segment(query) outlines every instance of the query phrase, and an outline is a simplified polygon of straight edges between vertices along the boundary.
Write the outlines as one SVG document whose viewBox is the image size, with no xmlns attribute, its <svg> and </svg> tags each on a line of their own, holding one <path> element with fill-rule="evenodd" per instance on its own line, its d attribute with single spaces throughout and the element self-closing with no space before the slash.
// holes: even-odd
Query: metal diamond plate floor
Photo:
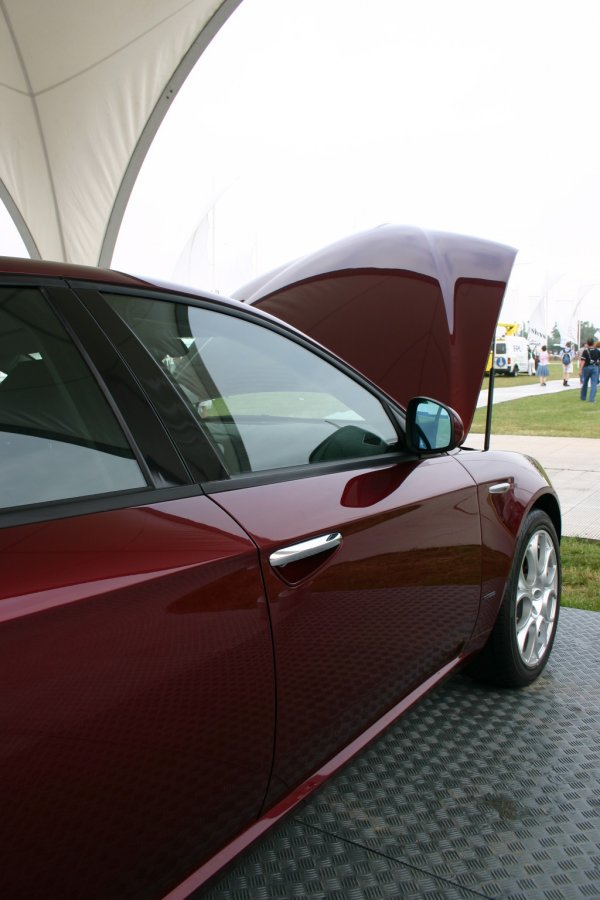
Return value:
<svg viewBox="0 0 600 900">
<path fill-rule="evenodd" d="M 286 900 L 292 898 L 335 900 L 378 900 L 382 898 L 426 898 L 430 900 L 465 900 L 478 897 L 513 900 L 580 900 L 600 897 L 600 614 L 563 608 L 553 655 L 543 675 L 532 687 L 516 692 L 481 687 L 459 675 L 431 694 L 228 869 L 218 882 L 192 896 L 206 900 Z"/>
</svg>

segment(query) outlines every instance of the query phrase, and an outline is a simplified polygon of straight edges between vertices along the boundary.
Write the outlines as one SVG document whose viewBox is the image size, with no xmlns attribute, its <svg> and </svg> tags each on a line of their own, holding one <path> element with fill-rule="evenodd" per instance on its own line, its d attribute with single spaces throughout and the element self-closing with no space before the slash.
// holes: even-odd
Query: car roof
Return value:
<svg viewBox="0 0 600 900">
<path fill-rule="evenodd" d="M 192 286 L 179 284 L 142 275 L 138 275 L 117 270 L 55 261 L 6 256 L 0 256 L 0 276 L 8 277 L 12 276 L 39 279 L 59 279 L 69 281 L 86 282 L 140 290 L 157 289 L 198 299 L 203 298 L 214 300 L 228 306 L 243 307 L 248 311 L 248 306 L 237 300 Z M 262 318 L 274 318 L 259 310 L 251 310 L 255 313 L 260 313 Z"/>
<path fill-rule="evenodd" d="M 127 284 L 140 286 L 149 282 L 138 277 L 114 270 L 65 263 L 57 261 L 32 259 L 20 257 L 0 256 L 0 274 L 19 275 L 37 277 L 49 277 L 108 282 L 118 284 Z"/>
</svg>

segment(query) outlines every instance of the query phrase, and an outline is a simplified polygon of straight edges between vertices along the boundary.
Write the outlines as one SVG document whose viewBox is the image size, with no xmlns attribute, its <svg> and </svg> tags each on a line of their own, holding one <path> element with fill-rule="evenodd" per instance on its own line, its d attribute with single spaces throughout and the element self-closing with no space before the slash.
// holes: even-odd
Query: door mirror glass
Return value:
<svg viewBox="0 0 600 900">
<path fill-rule="evenodd" d="M 406 424 L 407 430 L 407 444 L 413 452 L 423 453 L 448 451 L 453 449 L 461 443 L 464 437 L 464 429 L 461 419 L 455 411 L 448 407 L 429 398 L 418 397 L 413 399 L 408 403 Z"/>
</svg>

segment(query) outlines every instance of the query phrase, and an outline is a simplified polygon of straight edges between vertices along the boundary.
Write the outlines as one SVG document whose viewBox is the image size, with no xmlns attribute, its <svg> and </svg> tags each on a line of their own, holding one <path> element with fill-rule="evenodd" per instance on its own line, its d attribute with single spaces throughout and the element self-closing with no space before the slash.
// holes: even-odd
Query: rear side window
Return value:
<svg viewBox="0 0 600 900">
<path fill-rule="evenodd" d="M 383 454 L 397 448 L 397 434 L 381 402 L 363 386 L 312 351 L 269 328 L 234 315 L 180 303 L 128 296 L 105 295 L 108 302 L 123 318 L 169 376 L 204 429 L 230 475 Z"/>
<path fill-rule="evenodd" d="M 0 288 L 0 451 L 2 463 L 0 474 L 0 506 L 6 508 L 145 487 L 146 481 L 123 432 L 107 401 L 82 357 L 40 291 L 28 288 Z"/>
</svg>

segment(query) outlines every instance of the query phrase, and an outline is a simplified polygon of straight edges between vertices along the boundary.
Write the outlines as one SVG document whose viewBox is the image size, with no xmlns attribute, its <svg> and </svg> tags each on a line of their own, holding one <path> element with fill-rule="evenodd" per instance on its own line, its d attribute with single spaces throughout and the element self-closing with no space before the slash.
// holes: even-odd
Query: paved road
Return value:
<svg viewBox="0 0 600 900">
<path fill-rule="evenodd" d="M 490 449 L 510 450 L 528 454 L 539 460 L 551 479 L 560 500 L 563 517 L 563 534 L 600 540 L 600 392 L 596 404 L 598 408 L 598 438 L 569 438 L 517 435 L 493 435 L 493 417 Z M 572 379 L 569 389 L 563 386 L 561 381 L 550 381 L 545 389 L 538 384 L 500 388 L 494 391 L 494 404 L 537 394 L 579 389 L 578 380 Z M 467 446 L 483 447 L 483 434 L 470 434 L 465 442 Z M 481 392 L 478 406 L 487 405 L 487 390 Z"/>
<path fill-rule="evenodd" d="M 561 380 L 554 380 L 547 382 L 546 387 L 541 387 L 539 383 L 519 386 L 518 377 L 513 381 L 516 382 L 509 387 L 495 387 L 494 392 L 494 404 L 521 398 L 526 396 L 555 393 L 570 390 L 580 390 L 579 380 L 571 378 L 570 382 L 568 387 L 564 387 Z M 477 408 L 482 407 L 487 405 L 488 395 L 488 389 L 480 391 L 479 399 L 477 403 Z"/>
</svg>

